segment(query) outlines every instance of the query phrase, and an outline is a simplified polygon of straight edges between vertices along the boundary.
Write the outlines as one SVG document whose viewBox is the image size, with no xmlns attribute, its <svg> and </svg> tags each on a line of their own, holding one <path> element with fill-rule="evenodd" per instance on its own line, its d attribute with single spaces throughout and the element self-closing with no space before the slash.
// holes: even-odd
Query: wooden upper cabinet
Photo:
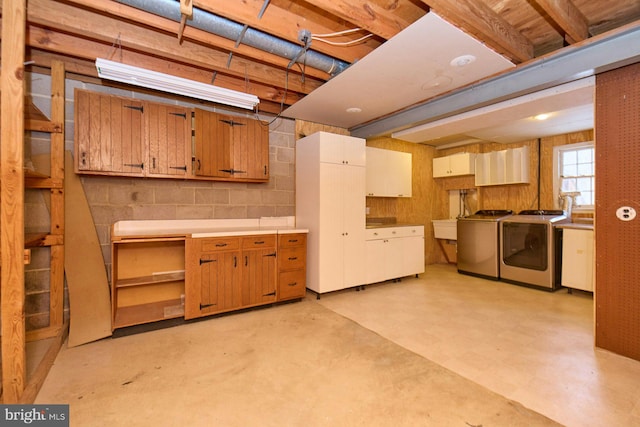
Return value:
<svg viewBox="0 0 640 427">
<path fill-rule="evenodd" d="M 143 102 L 136 100 L 117 97 L 105 94 L 76 90 L 75 111 L 75 157 L 76 173 L 92 173 L 137 176 L 144 176 L 144 143 Z"/>
<path fill-rule="evenodd" d="M 179 177 L 188 177 L 191 172 L 191 110 L 187 108 L 178 106 L 153 103 L 146 103 L 145 115 L 148 131 L 148 162 L 147 175 L 152 176 Z"/>
<path fill-rule="evenodd" d="M 269 127 L 257 120 L 227 115 L 196 109 L 195 114 L 195 166 L 194 175 L 202 177 L 208 177 L 232 181 L 232 180 L 256 182 L 269 181 L 269 167 L 268 163 L 269 149 Z"/>
</svg>

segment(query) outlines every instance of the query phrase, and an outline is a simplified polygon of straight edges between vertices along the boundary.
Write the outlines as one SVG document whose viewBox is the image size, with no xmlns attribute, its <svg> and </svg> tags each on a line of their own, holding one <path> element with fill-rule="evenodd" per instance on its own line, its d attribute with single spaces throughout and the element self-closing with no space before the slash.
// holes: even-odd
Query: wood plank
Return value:
<svg viewBox="0 0 640 427">
<path fill-rule="evenodd" d="M 389 39 L 411 24 L 412 22 L 403 19 L 387 9 L 367 0 L 308 0 L 308 2 L 335 15 L 385 39 Z"/>
<path fill-rule="evenodd" d="M 63 189 L 57 188 L 51 190 L 50 203 L 50 234 L 62 240 L 62 244 L 52 245 L 50 252 L 50 293 L 49 328 L 55 328 L 61 327 L 64 321 L 64 248 L 63 243 L 65 228 L 65 208 L 64 201 L 65 195 Z M 64 180 L 64 151 L 65 95 L 65 71 L 64 64 L 59 61 L 53 61 L 51 75 L 51 114 L 52 122 L 61 124 L 61 132 L 51 134 L 50 161 L 51 168 L 50 173 L 53 180 Z"/>
<path fill-rule="evenodd" d="M 589 37 L 588 23 L 587 20 L 580 10 L 576 7 L 572 0 L 536 0 L 536 3 L 545 10 L 553 20 L 569 37 L 566 39 L 572 43 L 584 40 Z"/>
<path fill-rule="evenodd" d="M 293 43 L 299 43 L 299 29 L 309 30 L 314 35 L 319 35 L 338 32 L 354 28 L 356 25 L 346 21 L 332 19 L 315 7 L 311 7 L 305 2 L 271 2 L 261 17 L 259 13 L 264 4 L 264 0 L 256 0 L 240 2 L 230 2 L 226 0 L 194 1 L 197 7 L 268 33 Z M 362 58 L 380 45 L 380 41 L 369 39 L 363 43 L 350 46 L 335 46 L 317 41 L 312 42 L 314 50 L 351 63 Z M 398 8 L 403 7 L 408 8 L 407 13 L 411 15 L 411 22 L 424 15 L 425 10 L 403 0 L 394 2 L 394 15 L 399 13 Z M 353 41 L 367 33 L 363 31 L 343 37 L 332 37 L 330 41 L 341 42 Z"/>
<path fill-rule="evenodd" d="M 68 333 L 68 323 L 56 329 L 57 331 L 44 356 L 31 376 L 25 389 L 19 400 L 19 404 L 32 404 L 35 400 L 47 376 L 63 343 L 67 337 Z"/>
<path fill-rule="evenodd" d="M 533 58 L 534 52 L 532 43 L 528 40 L 514 27 L 498 15 L 485 3 L 474 0 L 421 0 L 433 7 L 433 11 L 446 20 L 473 35 L 491 48 L 517 62 L 524 62 Z"/>
<path fill-rule="evenodd" d="M 178 26 L 175 21 L 157 16 L 129 6 L 115 2 L 106 2 L 102 0 L 72 0 L 70 2 L 86 7 L 150 27 L 162 30 L 170 34 L 176 32 Z M 206 46 L 215 46 L 226 52 L 232 52 L 262 62 L 277 65 L 286 68 L 290 60 L 256 48 L 241 44 L 236 46 L 235 40 L 230 40 L 189 26 L 189 21 L 184 31 L 184 38 L 202 43 Z M 328 76 L 326 72 L 308 67 L 305 74 L 325 80 Z M 235 3 L 225 2 L 227 8 L 235 7 Z M 294 39 L 297 43 L 297 27 L 293 26 L 292 30 L 296 35 Z M 244 9 L 249 9 L 246 3 L 237 3 Z M 344 52 L 345 48 L 333 48 Z M 353 62 L 354 58 L 348 62 Z"/>
<path fill-rule="evenodd" d="M 65 238 L 65 270 L 67 279 L 70 307 L 70 326 L 68 344 L 71 347 L 97 340 L 111 335 L 111 313 L 109 287 L 105 269 L 105 265 L 95 227 L 80 178 L 73 173 L 73 162 L 71 154 L 68 150 L 65 154 L 65 185 L 66 189 L 65 206 L 66 217 Z"/>
<path fill-rule="evenodd" d="M 176 49 L 177 42 L 175 37 L 150 30 L 146 30 L 139 26 L 103 16 L 56 2 L 41 0 L 29 0 L 29 21 L 55 29 L 74 28 L 74 32 L 83 34 L 91 38 L 110 44 L 114 44 L 114 37 L 119 37 L 119 42 L 123 48 L 136 50 L 175 61 L 190 63 L 211 70 L 242 77 L 249 81 L 254 81 L 281 87 L 287 79 L 286 70 L 237 57 L 227 66 L 228 54 L 219 50 L 205 48 L 201 44 L 185 41 Z M 308 93 L 319 85 L 310 78 L 303 83 L 298 79 L 288 79 L 289 89 L 299 92 Z M 165 62 L 163 68 L 154 71 L 167 72 L 170 65 Z"/>
<path fill-rule="evenodd" d="M 34 26 L 29 26 L 27 43 L 31 48 L 31 59 L 35 60 L 38 65 L 46 66 L 51 61 L 50 57 L 57 57 L 57 55 L 45 52 L 40 49 L 65 55 L 73 55 L 74 58 L 65 58 L 65 66 L 67 70 L 86 76 L 98 77 L 94 62 L 96 57 L 111 58 L 115 52 L 111 43 L 99 43 L 94 41 L 86 40 L 51 30 L 47 30 Z M 204 83 L 212 83 L 212 72 L 206 69 L 198 68 L 179 63 L 170 63 L 170 71 L 166 71 L 167 61 L 161 58 L 152 57 L 136 52 L 121 50 L 118 54 L 118 60 L 124 63 L 137 65 L 143 68 L 161 70 L 170 74 Z M 280 103 L 284 98 L 284 104 L 291 105 L 302 97 L 296 92 L 290 90 L 286 92 L 273 85 L 262 84 L 254 81 L 251 85 L 252 92 L 262 100 L 275 102 L 273 103 L 260 103 L 260 110 L 264 112 L 280 113 Z M 215 85 L 234 90 L 243 91 L 247 88 L 244 76 L 238 77 L 232 76 L 222 72 L 218 72 L 215 77 Z M 322 83 L 309 77 L 306 82 L 314 88 Z M 81 63 L 76 57 L 90 59 L 91 63 Z M 125 87 L 127 85 L 114 83 L 112 85 Z M 89 82 L 99 84 L 99 80 Z M 141 87 L 140 92 L 146 91 Z"/>
<path fill-rule="evenodd" d="M 2 270 L 0 282 L 0 305 L 2 340 L 2 382 L 3 404 L 17 403 L 24 390 L 26 381 L 25 325 L 24 309 L 25 305 L 24 272 L 24 172 L 23 168 L 24 154 L 23 136 L 24 130 L 24 98 L 25 94 L 24 71 L 26 16 L 26 0 L 2 0 L 2 44 L 1 48 L 2 70 L 0 77 L 0 104 L 2 112 L 0 122 L 0 159 L 0 177 L 2 184 L 0 188 L 0 246 Z"/>
<path fill-rule="evenodd" d="M 114 324 L 114 328 L 118 328 L 136 325 L 144 323 L 182 317 L 185 314 L 181 304 L 181 299 L 173 299 L 171 300 L 161 301 L 152 303 L 118 308 Z"/>
</svg>

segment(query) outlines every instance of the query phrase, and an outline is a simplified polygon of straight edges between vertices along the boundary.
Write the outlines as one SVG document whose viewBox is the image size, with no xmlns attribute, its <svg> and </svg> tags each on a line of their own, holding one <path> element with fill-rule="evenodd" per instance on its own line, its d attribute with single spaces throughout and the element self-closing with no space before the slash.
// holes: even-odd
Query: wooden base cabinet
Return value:
<svg viewBox="0 0 640 427">
<path fill-rule="evenodd" d="M 183 302 L 185 291 L 185 245 L 183 236 L 178 238 L 156 238 L 124 239 L 112 242 L 112 325 L 113 329 L 184 316 Z"/>
<path fill-rule="evenodd" d="M 298 233 L 296 234 L 282 234 L 278 235 L 278 291 L 277 295 L 279 301 L 300 298 L 304 297 L 306 293 L 306 258 L 307 234 Z"/>
<path fill-rule="evenodd" d="M 306 233 L 264 234 L 193 238 L 190 234 L 178 236 L 156 237 L 133 236 L 127 237 L 114 236 L 112 232 L 112 305 L 113 329 L 181 317 L 189 319 L 288 300 L 303 298 L 306 292 Z"/>
<path fill-rule="evenodd" d="M 271 303 L 276 301 L 277 258 L 275 234 L 269 235 L 217 237 L 209 238 L 188 238 L 186 244 L 186 277 L 185 318 L 189 319 L 258 305 Z"/>
</svg>

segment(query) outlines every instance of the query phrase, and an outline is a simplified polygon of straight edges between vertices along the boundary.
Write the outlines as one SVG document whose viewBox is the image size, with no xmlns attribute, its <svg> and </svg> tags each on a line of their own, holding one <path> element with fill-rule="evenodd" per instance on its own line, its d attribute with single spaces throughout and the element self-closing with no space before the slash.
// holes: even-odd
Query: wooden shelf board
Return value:
<svg viewBox="0 0 640 427">
<path fill-rule="evenodd" d="M 174 308 L 181 305 L 181 299 L 174 299 L 172 300 L 160 301 L 152 303 L 123 307 L 118 307 L 115 314 L 115 318 L 113 324 L 114 329 L 146 323 L 175 318 L 184 317 L 184 308 L 181 310 L 164 310 L 168 308 Z"/>
<path fill-rule="evenodd" d="M 183 270 L 182 272 L 178 272 L 158 274 L 124 279 L 119 279 L 116 283 L 115 287 L 119 289 L 122 288 L 139 286 L 152 285 L 171 282 L 181 281 L 185 281 L 185 273 Z"/>
<path fill-rule="evenodd" d="M 25 242 L 24 244 L 25 248 L 44 247 L 49 246 L 62 245 L 64 240 L 62 235 L 54 235 L 44 232 L 40 233 L 25 233 Z"/>
</svg>

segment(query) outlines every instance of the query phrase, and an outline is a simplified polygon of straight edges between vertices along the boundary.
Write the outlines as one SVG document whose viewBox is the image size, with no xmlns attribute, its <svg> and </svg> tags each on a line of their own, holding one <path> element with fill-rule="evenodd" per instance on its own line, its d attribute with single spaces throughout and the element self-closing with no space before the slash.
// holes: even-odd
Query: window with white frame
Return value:
<svg viewBox="0 0 640 427">
<path fill-rule="evenodd" d="M 562 208 L 562 202 L 559 196 L 561 193 L 570 192 L 577 192 L 579 193 L 575 198 L 574 210 L 593 210 L 595 202 L 595 146 L 593 141 L 585 142 L 554 147 L 554 171 L 556 171 L 554 178 L 554 193 L 557 197 L 557 207 Z"/>
</svg>

